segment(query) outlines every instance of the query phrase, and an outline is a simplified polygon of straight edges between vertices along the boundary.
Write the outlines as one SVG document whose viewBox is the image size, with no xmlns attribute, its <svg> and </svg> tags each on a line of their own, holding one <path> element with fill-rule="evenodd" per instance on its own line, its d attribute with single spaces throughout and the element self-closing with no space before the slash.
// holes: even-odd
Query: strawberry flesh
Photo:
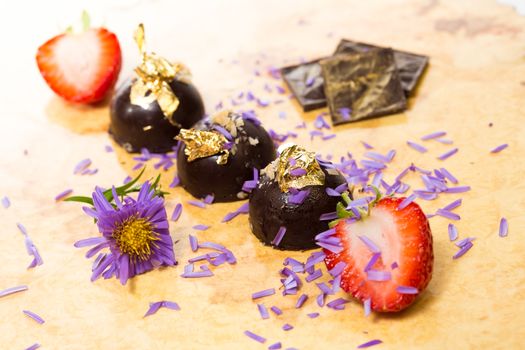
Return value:
<svg viewBox="0 0 525 350">
<path fill-rule="evenodd" d="M 121 66 L 121 52 L 118 40 L 114 34 L 103 28 L 93 28 L 79 34 L 63 33 L 49 40 L 38 49 L 36 58 L 39 69 L 43 77 L 52 90 L 67 101 L 86 104 L 98 102 L 105 98 L 116 82 Z"/>
<path fill-rule="evenodd" d="M 372 310 L 382 312 L 392 312 L 399 311 L 409 306 L 427 286 L 431 278 L 433 263 L 433 254 L 432 235 L 428 221 L 424 213 L 416 203 L 412 203 L 403 209 L 397 209 L 404 198 L 391 198 L 387 197 L 380 200 L 377 205 L 372 208 L 369 216 L 355 222 L 349 223 L 342 220 L 336 227 L 336 232 L 334 236 L 340 240 L 343 250 L 338 254 L 325 249 L 326 257 L 325 261 L 328 269 L 332 268 L 341 261 L 346 264 L 341 277 L 341 288 L 362 302 L 370 298 Z M 360 236 L 366 236 L 380 250 L 380 254 L 369 268 L 378 271 L 382 274 L 390 273 L 391 278 L 383 281 L 372 280 L 365 269 L 375 254 Z M 417 288 L 418 294 L 403 294 L 396 289 L 400 286 L 412 287 Z"/>
</svg>

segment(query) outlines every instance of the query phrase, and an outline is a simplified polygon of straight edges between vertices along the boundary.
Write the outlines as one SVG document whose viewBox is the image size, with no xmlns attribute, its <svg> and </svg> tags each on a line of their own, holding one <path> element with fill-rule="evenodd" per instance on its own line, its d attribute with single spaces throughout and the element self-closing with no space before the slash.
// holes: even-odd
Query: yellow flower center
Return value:
<svg viewBox="0 0 525 350">
<path fill-rule="evenodd" d="M 131 216 L 117 226 L 112 235 L 115 240 L 117 245 L 122 253 L 127 254 L 132 258 L 137 258 L 141 260 L 145 260 L 148 259 L 151 253 L 151 245 L 158 240 L 157 233 L 153 230 L 153 226 L 146 218 L 139 218 L 136 216 Z"/>
</svg>

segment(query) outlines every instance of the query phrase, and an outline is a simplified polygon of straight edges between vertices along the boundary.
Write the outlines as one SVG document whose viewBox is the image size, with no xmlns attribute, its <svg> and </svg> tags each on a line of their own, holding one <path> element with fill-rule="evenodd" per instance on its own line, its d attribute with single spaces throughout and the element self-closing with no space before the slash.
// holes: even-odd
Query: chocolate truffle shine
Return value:
<svg viewBox="0 0 525 350">
<path fill-rule="evenodd" d="M 111 122 L 109 131 L 115 141 L 129 152 L 139 152 L 143 147 L 154 153 L 162 153 L 170 151 L 176 144 L 175 136 L 179 134 L 180 128 L 189 128 L 204 117 L 204 105 L 198 90 L 191 84 L 174 79 L 168 84 L 181 103 L 170 118 L 179 125 L 172 124 L 163 113 L 156 100 L 144 107 L 130 103 L 131 80 L 124 83 L 118 90 L 111 104 Z"/>
<path fill-rule="evenodd" d="M 247 119 L 243 119 L 242 125 L 236 128 L 236 135 L 233 139 L 234 148 L 229 151 L 227 162 L 223 164 L 218 164 L 219 154 L 188 161 L 188 157 L 185 153 L 186 145 L 182 143 L 177 155 L 178 174 L 182 187 L 196 198 L 203 198 L 208 195 L 213 194 L 215 202 L 230 202 L 247 198 L 247 194 L 241 190 L 245 181 L 253 179 L 253 168 L 262 169 L 276 157 L 276 153 L 273 142 L 264 128 L 254 121 Z M 197 124 L 193 129 L 207 131 L 212 131 L 214 123 L 208 118 Z M 239 115 L 230 114 L 229 118 L 243 118 Z"/>
<path fill-rule="evenodd" d="M 321 169 L 325 175 L 324 185 L 314 185 L 301 188 L 301 190 L 310 190 L 309 194 L 301 204 L 289 203 L 290 193 L 282 191 L 277 181 L 264 174 L 261 176 L 259 186 L 250 193 L 249 220 L 253 234 L 266 245 L 271 245 L 281 225 L 286 227 L 286 232 L 279 245 L 273 248 L 288 250 L 306 250 L 316 248 L 315 235 L 328 229 L 328 221 L 320 221 L 319 219 L 322 214 L 334 211 L 338 202 L 342 201 L 340 197 L 331 197 L 326 192 L 327 187 L 334 188 L 346 183 L 346 179 L 336 170 L 327 168 L 321 163 Z"/>
</svg>

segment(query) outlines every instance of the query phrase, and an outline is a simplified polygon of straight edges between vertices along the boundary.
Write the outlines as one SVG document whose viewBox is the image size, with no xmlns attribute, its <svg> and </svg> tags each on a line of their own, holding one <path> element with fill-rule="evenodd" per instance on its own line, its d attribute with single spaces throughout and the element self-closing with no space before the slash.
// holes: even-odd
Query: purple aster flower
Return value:
<svg viewBox="0 0 525 350">
<path fill-rule="evenodd" d="M 94 208 L 84 207 L 84 211 L 95 219 L 102 237 L 88 238 L 75 243 L 75 247 L 95 246 L 87 252 L 86 257 L 90 258 L 105 248 L 109 248 L 109 252 L 96 261 L 91 278 L 92 282 L 102 276 L 107 279 L 114 276 L 120 280 L 121 284 L 125 285 L 128 279 L 151 270 L 160 266 L 172 266 L 177 263 L 174 255 L 172 238 L 169 233 L 169 226 L 163 198 L 156 195 L 154 190 L 147 181 L 142 186 L 136 199 L 126 196 L 123 200 L 119 199 L 115 188 L 111 189 L 116 204 L 111 204 L 104 195 L 101 189 L 97 187 L 92 196 Z"/>
</svg>

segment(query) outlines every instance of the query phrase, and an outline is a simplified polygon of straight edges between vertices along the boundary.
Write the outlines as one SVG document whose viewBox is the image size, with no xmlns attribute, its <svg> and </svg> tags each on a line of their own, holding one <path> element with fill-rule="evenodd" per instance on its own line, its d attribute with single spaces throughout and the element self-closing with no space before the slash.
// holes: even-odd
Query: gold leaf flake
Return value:
<svg viewBox="0 0 525 350">
<path fill-rule="evenodd" d="M 277 164 L 276 175 L 279 186 L 282 192 L 286 192 L 291 188 L 301 189 L 307 186 L 319 185 L 323 185 L 325 181 L 325 175 L 315 157 L 315 152 L 309 152 L 297 145 L 292 145 L 284 149 L 277 160 Z M 306 174 L 301 176 L 294 176 L 289 173 L 295 169 L 302 169 L 306 170 Z M 295 160 L 295 164 L 291 166 L 290 161 L 291 159 Z"/>
<path fill-rule="evenodd" d="M 227 142 L 225 136 L 217 132 L 206 131 L 190 129 L 181 129 L 179 134 L 176 139 L 185 143 L 185 148 L 184 152 L 188 159 L 188 163 L 198 159 L 220 154 L 217 160 L 217 164 L 223 165 L 227 163 L 229 151 L 223 147 Z"/>
<path fill-rule="evenodd" d="M 132 85 L 130 95 L 130 100 L 132 104 L 145 108 L 154 101 L 157 101 L 165 117 L 174 125 L 179 126 L 179 124 L 172 118 L 179 105 L 180 101 L 173 91 L 169 83 L 175 79 L 188 82 L 190 75 L 189 71 L 183 64 L 172 64 L 167 60 L 153 53 L 147 53 L 146 49 L 144 28 L 143 24 L 140 24 L 135 32 L 134 37 L 141 55 L 141 62 L 135 69 L 137 78 Z"/>
</svg>

